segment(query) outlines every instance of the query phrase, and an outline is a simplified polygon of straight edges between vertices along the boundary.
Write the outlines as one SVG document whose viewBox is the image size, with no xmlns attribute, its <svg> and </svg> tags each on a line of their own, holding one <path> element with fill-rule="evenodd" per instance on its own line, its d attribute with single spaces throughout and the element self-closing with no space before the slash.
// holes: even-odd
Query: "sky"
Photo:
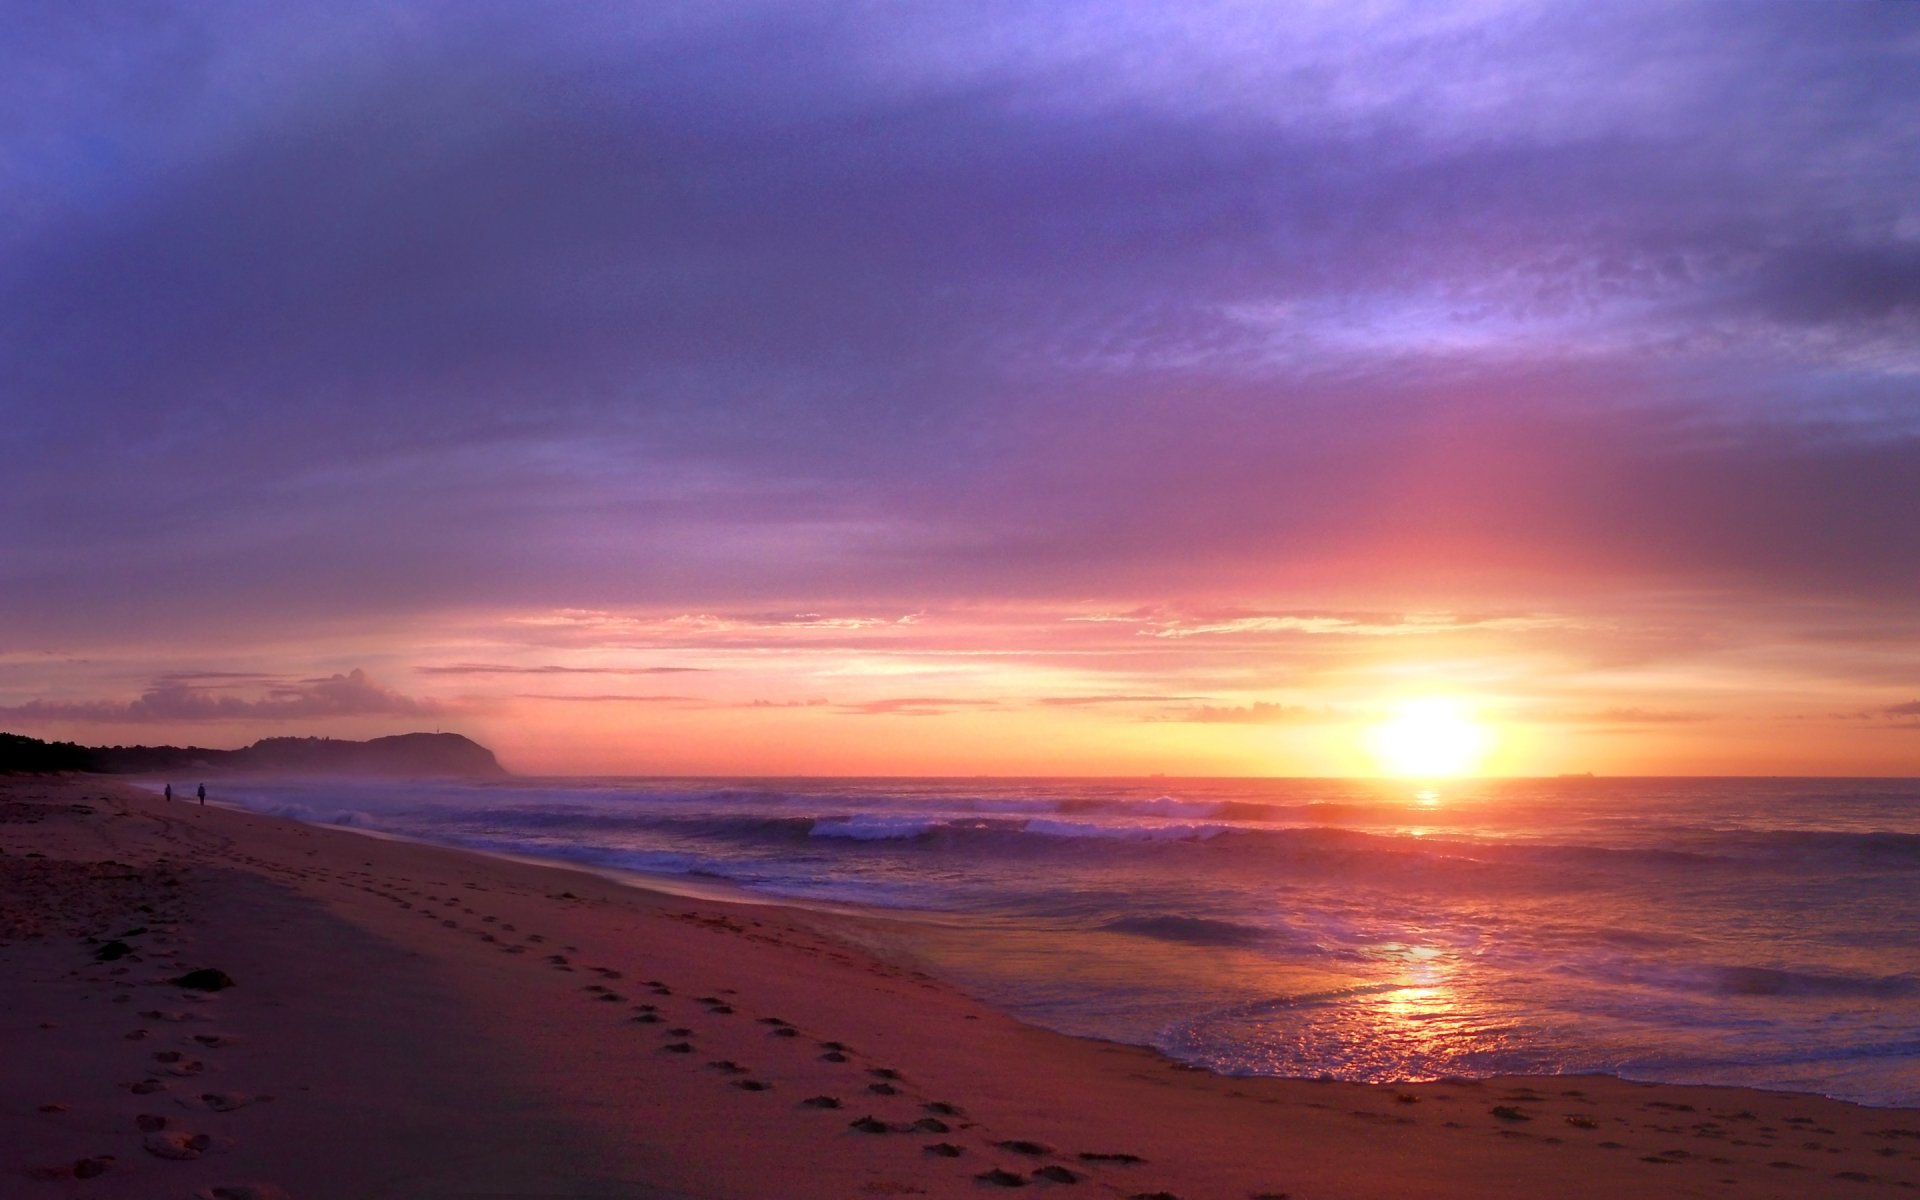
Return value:
<svg viewBox="0 0 1920 1200">
<path fill-rule="evenodd" d="M 470 734 L 527 773 L 1366 775 L 1367 733 L 1409 700 L 1452 697 L 1495 735 L 1487 773 L 1920 775 L 1920 4 L 1839 2 L 1137 3 L 257 3 L 0 0 L 0 730 L 90 743 L 237 745 L 276 733 L 361 737 L 433 727 Z"/>
</svg>

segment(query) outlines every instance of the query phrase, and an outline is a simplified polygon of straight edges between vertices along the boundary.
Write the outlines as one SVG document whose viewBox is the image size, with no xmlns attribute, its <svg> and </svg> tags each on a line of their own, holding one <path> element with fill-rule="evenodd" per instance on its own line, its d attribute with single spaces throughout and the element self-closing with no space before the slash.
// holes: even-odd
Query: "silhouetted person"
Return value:
<svg viewBox="0 0 1920 1200">
<path fill-rule="evenodd" d="M 204 784 L 199 784 L 197 791 L 198 800 L 201 806 L 205 806 L 206 796 L 206 790 Z"/>
<path fill-rule="evenodd" d="M 171 785 L 169 782 L 164 789 L 165 798 L 168 802 L 172 802 L 173 797 Z"/>
</svg>

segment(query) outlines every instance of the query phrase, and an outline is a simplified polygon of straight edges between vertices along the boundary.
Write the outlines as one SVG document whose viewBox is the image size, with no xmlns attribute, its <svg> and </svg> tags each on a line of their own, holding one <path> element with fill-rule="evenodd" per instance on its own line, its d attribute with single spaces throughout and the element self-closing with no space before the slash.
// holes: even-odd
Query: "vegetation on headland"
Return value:
<svg viewBox="0 0 1920 1200">
<path fill-rule="evenodd" d="M 92 772 L 110 774 L 158 774 L 180 771 L 214 774 L 360 775 L 486 778 L 508 775 L 490 750 L 461 735 L 449 733 L 412 733 L 361 741 L 314 737 L 282 737 L 265 739 L 235 750 L 166 746 L 130 746 L 88 747 L 70 742 L 51 742 L 9 733 L 0 733 L 0 773 Z"/>
</svg>

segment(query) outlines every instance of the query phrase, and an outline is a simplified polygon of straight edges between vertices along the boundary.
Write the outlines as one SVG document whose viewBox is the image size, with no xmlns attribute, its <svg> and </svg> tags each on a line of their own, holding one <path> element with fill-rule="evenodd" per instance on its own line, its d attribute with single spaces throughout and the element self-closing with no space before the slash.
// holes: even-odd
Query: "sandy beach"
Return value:
<svg viewBox="0 0 1920 1200">
<path fill-rule="evenodd" d="M 1920 1185 L 1920 1112 L 1855 1106 L 1811 1096 L 1562 1076 L 1388 1086 L 1210 1076 L 1137 1048 L 1074 1039 L 1027 1027 L 930 978 L 858 951 L 834 917 L 767 906 L 686 900 L 593 876 L 143 795 L 107 779 L 81 776 L 0 780 L 0 1117 L 0 1193 L 7 1196 L 336 1198 L 976 1196 L 1019 1187 L 1095 1196 L 1323 1200 L 1376 1197 L 1873 1196 Z"/>
</svg>

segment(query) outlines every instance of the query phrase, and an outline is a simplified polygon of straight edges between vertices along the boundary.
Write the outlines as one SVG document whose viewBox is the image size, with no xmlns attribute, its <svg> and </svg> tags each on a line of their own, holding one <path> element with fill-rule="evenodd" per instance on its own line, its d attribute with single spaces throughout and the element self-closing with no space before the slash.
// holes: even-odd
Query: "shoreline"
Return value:
<svg viewBox="0 0 1920 1200">
<path fill-rule="evenodd" d="M 1758 1196 L 1893 1194 L 1920 1186 L 1920 1110 L 1860 1106 L 1811 1094 L 1564 1075 L 1387 1085 L 1216 1075 L 1143 1047 L 1049 1032 L 831 935 L 833 922 L 869 920 L 756 898 L 742 903 L 672 894 L 571 864 L 518 859 L 149 796 L 107 776 L 0 778 L 0 843 L 12 922 L 67 924 L 0 937 L 0 1045 L 20 1067 L 0 1082 L 0 1173 L 25 1195 L 210 1196 L 257 1181 L 259 1197 L 540 1195 L 691 1197 L 902 1195 L 971 1196 L 1013 1185 L 1127 1197 L 1600 1196 L 1641 1193 Z M 167 985 L 180 968 L 227 970 L 238 986 L 200 995 Z M 83 938 L 105 939 L 147 921 L 122 958 L 102 961 Z M 254 1098 L 227 1110 L 205 1097 Z"/>
<path fill-rule="evenodd" d="M 352 821 L 328 822 L 304 804 L 293 806 L 305 815 L 291 818 L 319 827 L 449 849 L 529 865 L 582 872 L 624 885 L 703 902 L 771 907 L 789 912 L 825 915 L 828 929 L 833 923 L 880 935 L 856 939 L 856 949 L 895 964 L 929 972 L 965 994 L 1033 1026 L 1069 1036 L 1150 1050 L 1167 1059 L 1231 1079 L 1264 1078 L 1315 1080 L 1320 1076 L 1310 1069 L 1276 1074 L 1256 1068 L 1238 1074 L 1200 1056 L 1186 1057 L 1157 1043 L 1142 1027 L 1100 1028 L 1101 1022 L 1063 1020 L 1042 1008 L 1025 1007 L 1003 986 L 996 992 L 993 978 L 973 974 L 937 947 L 965 941 L 972 936 L 997 937 L 1001 934 L 982 931 L 979 917 L 936 909 L 896 907 L 753 890 L 722 875 L 660 873 L 580 859 L 441 841 Z M 1823 1091 L 1817 1086 L 1794 1086 L 1723 1077 L 1663 1078 L 1618 1073 L 1606 1066 L 1579 1064 L 1565 1071 L 1476 1074 L 1471 1078 L 1613 1078 L 1628 1082 L 1742 1088 L 1831 1099 L 1872 1108 L 1900 1109 L 1919 1106 L 1911 1096 Z M 1459 1072 L 1441 1071 L 1421 1079 L 1334 1077 L 1395 1086 L 1455 1077 Z M 212 803 L 236 811 L 288 816 L 284 809 L 255 808 L 216 799 Z M 135 784 L 158 793 L 158 779 Z M 254 782 L 270 785 L 274 781 L 263 775 Z"/>
</svg>

